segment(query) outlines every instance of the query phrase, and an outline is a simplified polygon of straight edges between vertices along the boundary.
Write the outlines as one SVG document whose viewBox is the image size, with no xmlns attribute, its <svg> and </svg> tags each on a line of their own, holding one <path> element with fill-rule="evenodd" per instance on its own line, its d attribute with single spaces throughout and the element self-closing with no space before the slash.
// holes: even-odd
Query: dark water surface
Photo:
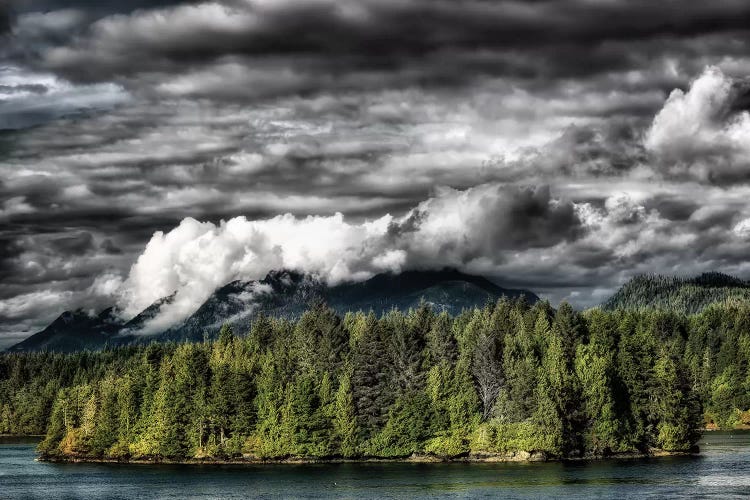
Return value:
<svg viewBox="0 0 750 500">
<path fill-rule="evenodd" d="M 700 441 L 701 457 L 672 457 L 642 460 L 616 460 L 575 463 L 441 464 L 397 464 L 202 466 L 131 465 L 103 464 L 48 464 L 34 461 L 35 440 L 0 439 L 0 498 L 37 498 L 41 499 L 86 498 L 184 499 L 189 498 L 430 498 L 441 497 L 464 498 L 593 498 L 601 499 L 648 498 L 750 498 L 750 432 L 711 432 Z"/>
</svg>

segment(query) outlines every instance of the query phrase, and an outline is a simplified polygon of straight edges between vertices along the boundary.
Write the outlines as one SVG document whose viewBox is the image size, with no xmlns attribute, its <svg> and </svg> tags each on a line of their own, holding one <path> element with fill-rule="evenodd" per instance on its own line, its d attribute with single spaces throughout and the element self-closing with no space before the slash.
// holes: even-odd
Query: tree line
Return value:
<svg viewBox="0 0 750 500">
<path fill-rule="evenodd" d="M 692 278 L 682 278 L 673 276 L 653 275 L 646 275 L 636 276 L 625 284 L 604 304 L 604 308 L 609 310 L 622 309 L 648 309 L 657 308 L 689 314 L 694 314 L 713 304 L 732 302 L 747 302 L 750 298 L 750 284 L 732 276 L 716 272 L 708 272 Z"/>
<path fill-rule="evenodd" d="M 564 302 L 556 311 L 547 302 L 502 301 L 452 316 L 424 305 L 404 313 L 395 310 L 381 316 L 360 312 L 340 316 L 323 304 L 315 304 L 296 321 L 259 316 L 245 335 L 237 335 L 226 325 L 215 340 L 122 347 L 74 354 L 32 353 L 0 355 L 0 433 L 46 435 L 38 448 L 43 455 L 121 458 L 321 458 L 404 457 L 416 453 L 448 457 L 535 451 L 549 457 L 605 456 L 616 453 L 690 449 L 703 425 L 730 427 L 741 424 L 750 405 L 750 305 L 717 305 L 692 316 L 657 310 L 576 311 Z"/>
</svg>

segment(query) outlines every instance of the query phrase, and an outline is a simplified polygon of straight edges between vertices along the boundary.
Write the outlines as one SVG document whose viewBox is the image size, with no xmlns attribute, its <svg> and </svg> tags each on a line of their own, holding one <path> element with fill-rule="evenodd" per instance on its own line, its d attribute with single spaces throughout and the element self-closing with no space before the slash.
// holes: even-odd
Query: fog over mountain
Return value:
<svg viewBox="0 0 750 500">
<path fill-rule="evenodd" d="M 452 268 L 493 279 L 503 286 L 528 289 L 555 303 L 565 299 L 580 307 L 601 303 L 632 276 L 653 273 L 688 276 L 714 270 L 749 279 L 747 256 L 750 228 L 750 4 L 739 0 L 707 2 L 549 0 L 545 1 L 325 0 L 110 1 L 12 0 L 0 3 L 0 347 L 11 345 L 50 323 L 65 310 L 97 310 L 115 304 L 124 316 L 133 316 L 158 299 L 176 294 L 160 316 L 164 325 L 189 318 L 218 288 L 235 280 L 260 280 L 271 270 L 290 269 L 313 274 L 330 284 L 365 280 L 383 272 Z"/>
</svg>

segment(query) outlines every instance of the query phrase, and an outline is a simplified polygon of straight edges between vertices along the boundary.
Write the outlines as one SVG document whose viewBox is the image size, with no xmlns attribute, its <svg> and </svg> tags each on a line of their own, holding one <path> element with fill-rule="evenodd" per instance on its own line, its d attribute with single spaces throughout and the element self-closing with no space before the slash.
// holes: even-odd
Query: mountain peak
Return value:
<svg viewBox="0 0 750 500">
<path fill-rule="evenodd" d="M 706 287 L 737 287 L 744 288 L 750 286 L 746 281 L 730 275 L 719 272 L 712 271 L 703 273 L 691 279 L 687 280 L 688 283 Z"/>
</svg>

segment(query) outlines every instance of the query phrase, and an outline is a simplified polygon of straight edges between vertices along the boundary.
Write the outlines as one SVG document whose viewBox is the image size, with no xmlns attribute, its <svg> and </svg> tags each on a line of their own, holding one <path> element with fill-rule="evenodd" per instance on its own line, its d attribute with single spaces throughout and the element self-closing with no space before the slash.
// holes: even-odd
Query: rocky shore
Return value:
<svg viewBox="0 0 750 500">
<path fill-rule="evenodd" d="M 63 463 L 111 463 L 136 464 L 218 465 L 296 464 L 378 463 L 487 463 L 522 462 L 579 461 L 617 459 L 638 459 L 677 456 L 695 456 L 699 454 L 699 449 L 695 447 L 690 450 L 666 451 L 668 450 L 653 449 L 648 452 L 627 452 L 579 457 L 554 457 L 542 452 L 531 452 L 523 451 L 511 453 L 473 453 L 456 457 L 443 457 L 426 454 L 414 454 L 405 457 L 389 458 L 368 457 L 355 459 L 338 457 L 322 458 L 296 457 L 272 458 L 261 458 L 251 455 L 229 458 L 198 458 L 176 459 L 159 457 L 139 458 L 109 458 L 74 455 L 67 456 L 53 455 L 40 455 L 37 460 L 41 461 Z"/>
</svg>

